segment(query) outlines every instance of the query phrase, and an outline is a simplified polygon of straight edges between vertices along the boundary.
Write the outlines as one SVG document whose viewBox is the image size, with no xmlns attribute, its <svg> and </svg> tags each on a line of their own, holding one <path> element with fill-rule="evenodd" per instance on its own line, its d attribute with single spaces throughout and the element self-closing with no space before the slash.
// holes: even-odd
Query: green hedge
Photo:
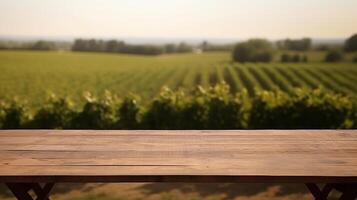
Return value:
<svg viewBox="0 0 357 200">
<path fill-rule="evenodd" d="M 250 121 L 249 126 L 252 128 L 275 128 L 279 129 L 283 128 L 300 129 L 306 128 L 317 129 L 348 128 L 352 126 L 352 115 L 355 111 L 352 106 L 352 101 L 347 97 L 341 95 L 322 92 L 321 90 L 314 90 L 312 91 L 300 89 L 296 89 L 293 94 L 288 95 L 288 94 L 280 92 L 258 92 L 257 96 L 252 101 L 252 107 L 250 111 Z"/>
<path fill-rule="evenodd" d="M 357 128 L 357 103 L 350 97 L 319 90 L 296 89 L 290 94 L 279 91 L 256 91 L 254 97 L 249 97 L 246 91 L 232 95 L 227 84 L 222 83 L 207 89 L 199 87 L 188 93 L 181 91 L 173 91 L 168 88 L 163 88 L 159 96 L 145 106 L 139 103 L 139 97 L 133 95 L 126 97 L 122 100 L 111 93 L 107 92 L 99 98 L 87 93 L 84 105 L 79 109 L 67 98 L 58 97 L 51 95 L 41 108 L 33 111 L 19 101 L 5 102 L 0 102 L 0 128 L 5 129 L 27 128 L 40 129 L 248 129 L 318 129 Z"/>
</svg>

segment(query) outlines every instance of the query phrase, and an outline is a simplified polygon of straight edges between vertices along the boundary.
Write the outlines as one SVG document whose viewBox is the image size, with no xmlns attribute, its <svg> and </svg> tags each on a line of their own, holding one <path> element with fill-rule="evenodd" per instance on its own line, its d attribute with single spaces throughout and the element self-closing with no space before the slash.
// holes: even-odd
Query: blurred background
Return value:
<svg viewBox="0 0 357 200">
<path fill-rule="evenodd" d="M 357 0 L 253 0 L 249 1 L 237 0 L 150 0 L 64 0 L 60 1 L 50 0 L 0 0 L 0 129 L 36 128 L 41 129 L 289 129 L 312 128 L 316 129 L 357 128 Z M 53 199 L 90 200 L 94 199 L 113 200 L 172 200 L 189 199 L 193 200 L 258 199 L 311 199 L 304 186 L 291 184 L 147 184 L 60 184 L 55 189 Z M 0 199 L 12 199 L 10 194 L 2 184 L 0 190 Z"/>
</svg>

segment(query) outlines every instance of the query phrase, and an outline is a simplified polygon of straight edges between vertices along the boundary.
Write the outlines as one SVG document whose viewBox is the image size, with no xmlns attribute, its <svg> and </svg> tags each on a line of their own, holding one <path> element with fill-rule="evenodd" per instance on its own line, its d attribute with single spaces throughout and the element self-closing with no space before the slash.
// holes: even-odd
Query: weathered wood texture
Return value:
<svg viewBox="0 0 357 200">
<path fill-rule="evenodd" d="M 111 131 L 87 130 L 75 131 L 53 130 L 1 130 L 0 135 L 0 182 L 149 182 L 153 181 L 160 182 L 289 182 L 328 182 L 332 183 L 349 182 L 357 182 L 357 130 L 275 130 L 209 131 Z"/>
</svg>

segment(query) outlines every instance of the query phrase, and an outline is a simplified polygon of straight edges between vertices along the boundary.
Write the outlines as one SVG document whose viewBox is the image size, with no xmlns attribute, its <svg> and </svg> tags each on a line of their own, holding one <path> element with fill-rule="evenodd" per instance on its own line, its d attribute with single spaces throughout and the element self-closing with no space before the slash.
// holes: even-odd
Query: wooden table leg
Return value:
<svg viewBox="0 0 357 200">
<path fill-rule="evenodd" d="M 35 193 L 37 197 L 34 199 L 39 200 L 50 200 L 49 197 L 50 192 L 54 185 L 54 183 L 46 183 L 43 188 L 39 183 L 6 183 L 7 186 L 18 200 L 34 200 L 32 196 L 28 192 L 32 190 Z"/>
<path fill-rule="evenodd" d="M 333 189 L 338 191 L 342 193 L 340 200 L 355 200 L 357 197 L 357 184 L 327 184 L 323 187 L 322 191 L 317 185 L 318 184 L 310 183 L 306 183 L 306 185 L 309 190 L 316 200 L 327 200 L 330 193 Z"/>
</svg>

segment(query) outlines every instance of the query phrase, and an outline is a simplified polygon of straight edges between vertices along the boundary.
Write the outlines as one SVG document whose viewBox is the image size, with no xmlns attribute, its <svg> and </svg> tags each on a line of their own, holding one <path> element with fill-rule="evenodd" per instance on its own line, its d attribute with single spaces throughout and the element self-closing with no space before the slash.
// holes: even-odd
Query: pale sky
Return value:
<svg viewBox="0 0 357 200">
<path fill-rule="evenodd" d="M 315 38 L 345 38 L 357 32 L 357 0 L 0 0 L 0 36 L 51 37 L 112 37 L 116 38 L 125 37 L 190 38 L 244 38 L 261 37 L 273 39 L 290 37 L 295 38 L 307 36 Z"/>
</svg>

